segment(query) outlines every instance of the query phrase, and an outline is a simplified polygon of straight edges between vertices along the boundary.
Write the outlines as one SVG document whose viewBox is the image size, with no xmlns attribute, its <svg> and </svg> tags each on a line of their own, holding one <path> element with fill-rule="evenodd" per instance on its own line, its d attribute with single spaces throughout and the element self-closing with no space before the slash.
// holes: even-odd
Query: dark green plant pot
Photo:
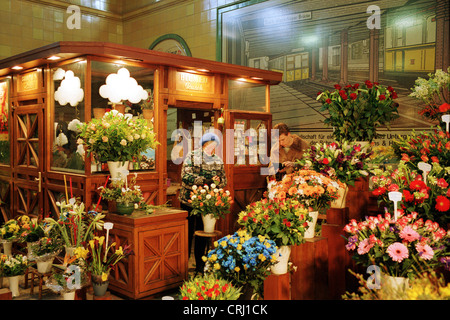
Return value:
<svg viewBox="0 0 450 320">
<path fill-rule="evenodd" d="M 130 215 L 133 213 L 134 209 L 134 203 L 126 204 L 117 202 L 116 205 L 116 213 L 120 215 Z"/>
</svg>

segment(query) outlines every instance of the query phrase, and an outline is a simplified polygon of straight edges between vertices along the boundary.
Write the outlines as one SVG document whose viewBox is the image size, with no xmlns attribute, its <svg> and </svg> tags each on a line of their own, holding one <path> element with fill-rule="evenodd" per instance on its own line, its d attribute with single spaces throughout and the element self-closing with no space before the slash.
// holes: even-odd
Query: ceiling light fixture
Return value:
<svg viewBox="0 0 450 320">
<path fill-rule="evenodd" d="M 21 70 L 24 68 L 21 66 L 13 66 L 12 69 L 15 70 Z"/>
<path fill-rule="evenodd" d="M 51 56 L 47 58 L 47 60 L 51 60 L 52 61 L 61 59 L 61 57 L 55 56 Z"/>
</svg>

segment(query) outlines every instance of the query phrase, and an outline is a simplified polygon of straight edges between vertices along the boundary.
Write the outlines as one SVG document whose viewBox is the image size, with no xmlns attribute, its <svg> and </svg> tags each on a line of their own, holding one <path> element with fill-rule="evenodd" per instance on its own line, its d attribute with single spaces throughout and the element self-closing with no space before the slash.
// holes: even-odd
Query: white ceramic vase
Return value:
<svg viewBox="0 0 450 320">
<path fill-rule="evenodd" d="M 278 247 L 277 252 L 276 250 L 275 256 L 278 262 L 274 265 L 271 268 L 272 275 L 273 274 L 280 275 L 288 272 L 288 264 L 291 251 L 291 247 L 286 245 L 287 246 L 282 246 Z"/>
<path fill-rule="evenodd" d="M 215 229 L 216 219 L 213 215 L 214 214 L 208 214 L 206 215 L 202 215 L 202 219 L 204 228 L 203 231 L 209 233 L 213 233 Z"/>
<path fill-rule="evenodd" d="M 16 275 L 18 276 L 14 276 L 8 277 L 9 283 L 9 288 L 11 292 L 13 297 L 16 297 L 20 295 L 19 286 L 20 275 Z"/>
<path fill-rule="evenodd" d="M 308 221 L 308 227 L 306 231 L 305 232 L 304 237 L 305 239 L 309 239 L 314 238 L 315 234 L 315 225 L 316 225 L 319 212 L 317 211 L 310 211 L 309 214 L 313 219 L 312 221 Z"/>
<path fill-rule="evenodd" d="M 124 171 L 128 170 L 129 162 L 130 161 L 109 161 L 107 162 L 110 173 L 111 179 L 117 179 L 122 178 L 120 179 L 125 179 L 125 178 L 122 173 Z"/>
<path fill-rule="evenodd" d="M 331 201 L 331 208 L 345 208 L 346 204 L 346 199 L 348 191 L 348 187 L 345 183 L 345 187 L 338 190 L 338 198 L 333 201 Z"/>
</svg>

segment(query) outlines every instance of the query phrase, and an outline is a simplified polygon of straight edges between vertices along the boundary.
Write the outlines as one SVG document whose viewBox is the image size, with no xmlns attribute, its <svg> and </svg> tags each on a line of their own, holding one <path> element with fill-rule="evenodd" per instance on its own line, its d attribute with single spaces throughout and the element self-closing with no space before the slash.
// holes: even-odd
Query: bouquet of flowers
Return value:
<svg viewBox="0 0 450 320">
<path fill-rule="evenodd" d="M 394 191 L 401 192 L 403 196 L 400 205 L 403 210 L 408 213 L 416 212 L 422 219 L 430 219 L 445 227 L 450 220 L 450 190 L 448 181 L 450 173 L 437 163 L 433 163 L 432 169 L 427 176 L 427 183 L 424 182 L 422 175 L 410 169 L 404 161 L 400 161 L 398 168 L 394 170 L 390 167 L 385 170 L 377 169 L 373 170 L 374 176 L 370 177 L 373 183 L 372 190 L 372 194 L 378 197 L 378 205 L 384 204 L 391 212 L 394 206 L 393 202 L 389 200 L 389 192 Z"/>
<path fill-rule="evenodd" d="M 46 286 L 54 292 L 59 293 L 69 292 L 74 291 L 80 289 L 88 283 L 88 278 L 86 274 L 83 269 L 79 266 L 75 264 L 72 264 L 63 269 L 63 272 L 55 272 L 48 278 L 46 282 Z"/>
<path fill-rule="evenodd" d="M 241 295 L 241 288 L 235 286 L 229 281 L 219 278 L 214 274 L 210 273 L 192 278 L 184 282 L 180 289 L 180 296 L 182 300 L 235 300 Z"/>
<path fill-rule="evenodd" d="M 271 201 L 276 198 L 283 200 L 287 198 L 294 198 L 307 207 L 316 210 L 320 208 L 329 208 L 330 202 L 338 198 L 338 190 L 344 186 L 340 181 L 336 181 L 325 175 L 312 170 L 300 170 L 289 174 L 285 175 L 281 181 L 277 181 L 273 180 L 268 182 L 268 197 Z"/>
<path fill-rule="evenodd" d="M 421 132 L 417 133 L 413 130 L 409 136 L 395 140 L 393 145 L 394 153 L 401 159 L 409 164 L 412 168 L 417 169 L 417 164 L 420 162 L 426 162 L 439 163 L 441 166 L 446 167 L 450 166 L 450 133 L 443 131 L 438 125 L 438 127 L 427 132 Z"/>
<path fill-rule="evenodd" d="M 85 212 L 85 207 L 83 202 L 68 202 L 63 201 L 56 204 L 61 208 L 60 218 L 57 220 L 49 217 L 44 219 L 45 222 L 52 226 L 54 226 L 61 236 L 64 242 L 67 247 L 78 247 L 82 243 L 91 239 L 95 230 L 102 230 L 104 221 L 102 219 L 106 216 L 93 211 Z"/>
<path fill-rule="evenodd" d="M 399 290 L 395 290 L 390 286 L 381 285 L 380 290 L 367 289 L 367 281 L 362 274 L 353 274 L 358 278 L 360 286 L 358 289 L 359 292 L 346 293 L 342 298 L 346 300 L 450 300 L 450 283 L 446 284 L 444 277 L 438 275 L 433 271 L 417 275 L 416 277 L 409 282 L 409 286 Z"/>
<path fill-rule="evenodd" d="M 114 161 L 131 161 L 135 158 L 139 158 L 143 152 L 149 149 L 153 149 L 157 146 L 156 135 L 145 119 L 133 118 L 131 114 L 124 115 L 115 110 L 112 110 L 104 115 L 102 119 L 93 119 L 88 123 L 81 125 L 79 135 L 78 144 L 82 144 L 86 146 L 88 155 L 92 153 L 95 154 L 97 160 L 101 162 Z"/>
<path fill-rule="evenodd" d="M 211 183 L 213 184 L 209 185 L 200 186 L 194 185 L 188 201 L 193 207 L 191 214 L 195 215 L 200 214 L 204 216 L 208 214 L 212 214 L 216 218 L 222 217 L 229 212 L 231 205 L 233 201 L 228 190 L 225 190 L 221 188 L 217 188 L 216 183 Z"/>
<path fill-rule="evenodd" d="M 45 236 L 45 232 L 43 228 L 43 223 L 36 218 L 30 219 L 30 217 L 26 215 L 22 215 L 17 218 L 17 222 L 18 221 L 21 228 L 21 232 L 20 233 L 19 238 L 21 242 L 34 242 L 39 240 L 40 238 Z"/>
<path fill-rule="evenodd" d="M 385 125 L 389 127 L 389 123 L 398 118 L 398 104 L 392 100 L 397 98 L 397 94 L 391 86 L 386 87 L 366 80 L 361 86 L 357 83 L 353 85 L 349 85 L 342 87 L 338 84 L 335 85 L 335 90 L 331 92 L 327 90 L 318 94 L 317 98 L 323 105 L 320 111 L 328 110 L 330 116 L 323 122 L 334 129 L 333 133 L 337 141 L 371 141 L 378 136 L 376 132 L 377 127 Z"/>
<path fill-rule="evenodd" d="M 14 219 L 11 219 L 4 223 L 4 224 L 0 230 L 0 236 L 3 240 L 8 241 L 18 240 L 20 233 L 20 225 L 18 221 Z"/>
<path fill-rule="evenodd" d="M 308 221 L 312 220 L 311 216 L 308 214 L 308 210 L 297 200 L 291 199 L 280 200 L 276 198 L 272 200 L 263 199 L 247 206 L 245 211 L 239 213 L 238 223 L 244 227 L 251 236 L 264 236 L 274 241 L 278 247 L 285 245 L 297 245 L 304 242 L 303 238 L 305 231 L 308 227 Z"/>
<path fill-rule="evenodd" d="M 353 252 L 352 257 L 356 262 L 365 266 L 374 265 L 381 267 L 386 274 L 399 277 L 412 276 L 427 270 L 435 268 L 439 265 L 441 257 L 449 255 L 447 248 L 450 234 L 440 227 L 437 223 L 430 220 L 425 221 L 415 213 L 404 214 L 400 209 L 400 217 L 395 221 L 391 219 L 391 213 L 386 213 L 384 217 L 380 215 L 367 217 L 365 221 L 357 222 L 354 218 L 344 227 L 344 231 L 349 234 L 346 250 Z"/>
<path fill-rule="evenodd" d="M 143 199 L 142 192 L 139 185 L 136 185 L 137 175 L 136 173 L 133 177 L 128 184 L 128 178 L 122 179 L 112 180 L 107 187 L 101 186 L 98 188 L 103 199 L 108 200 L 112 200 L 117 202 L 126 204 L 135 203 L 135 204 L 140 203 Z"/>
<path fill-rule="evenodd" d="M 34 243 L 31 246 L 32 253 L 36 260 L 37 261 L 44 261 L 48 259 L 57 255 L 61 251 L 62 247 L 62 243 L 60 239 L 55 237 L 50 237 L 44 236 Z"/>
<path fill-rule="evenodd" d="M 320 143 L 310 146 L 310 149 L 304 154 L 303 159 L 298 161 L 304 169 L 310 169 L 330 177 L 331 178 L 350 185 L 354 185 L 354 181 L 359 178 L 364 176 L 368 176 L 368 165 L 367 161 L 372 154 L 369 145 L 361 146 L 361 144 L 345 142 L 334 142 L 330 144 Z"/>
<path fill-rule="evenodd" d="M 20 255 L 10 256 L 4 255 L 0 255 L 0 277 L 10 277 L 24 274 L 28 266 L 28 261 L 26 256 Z"/>
<path fill-rule="evenodd" d="M 436 70 L 435 74 L 428 74 L 429 78 L 428 80 L 420 77 L 415 81 L 415 85 L 412 89 L 410 96 L 418 99 L 425 103 L 426 106 L 417 113 L 431 120 L 441 120 L 441 116 L 449 110 L 450 106 L 446 98 L 448 99 L 448 94 L 450 86 L 450 76 L 449 78 L 450 66 L 446 72 L 441 69 Z"/>
<path fill-rule="evenodd" d="M 105 243 L 105 236 L 98 237 L 96 236 L 91 240 L 89 242 L 87 248 L 80 248 L 74 253 L 79 257 L 84 260 L 88 271 L 91 273 L 92 282 L 99 283 L 107 281 L 111 269 L 120 261 L 128 256 L 132 253 L 130 246 L 116 248 L 116 243 L 109 244 Z"/>
<path fill-rule="evenodd" d="M 203 259 L 216 275 L 221 278 L 231 281 L 236 286 L 243 286 L 248 284 L 253 288 L 256 293 L 260 292 L 260 287 L 265 278 L 270 274 L 269 268 L 277 262 L 275 255 L 277 248 L 274 241 L 268 239 L 263 236 L 253 237 L 245 230 L 239 230 L 232 235 L 228 235 L 214 242 L 214 249 L 210 250 Z"/>
</svg>

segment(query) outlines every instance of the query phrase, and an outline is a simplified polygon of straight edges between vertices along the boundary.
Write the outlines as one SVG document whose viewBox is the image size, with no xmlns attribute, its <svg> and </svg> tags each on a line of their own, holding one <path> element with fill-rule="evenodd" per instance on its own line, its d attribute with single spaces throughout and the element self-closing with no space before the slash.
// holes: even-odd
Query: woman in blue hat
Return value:
<svg viewBox="0 0 450 320">
<path fill-rule="evenodd" d="M 181 186 L 179 198 L 181 204 L 181 208 L 189 212 L 188 223 L 189 253 L 190 255 L 194 231 L 203 229 L 203 223 L 200 215 L 191 215 L 192 208 L 189 202 L 191 190 L 194 185 L 201 186 L 215 183 L 218 189 L 225 187 L 227 182 L 225 174 L 224 165 L 222 160 L 215 152 L 216 148 L 220 146 L 220 138 L 212 132 L 208 132 L 203 135 L 200 141 L 201 147 L 190 152 L 184 160 L 181 172 Z M 203 273 L 204 265 L 202 258 L 205 252 L 207 238 L 201 237 L 196 237 L 194 245 L 194 253 L 196 264 L 195 273 Z"/>
</svg>

